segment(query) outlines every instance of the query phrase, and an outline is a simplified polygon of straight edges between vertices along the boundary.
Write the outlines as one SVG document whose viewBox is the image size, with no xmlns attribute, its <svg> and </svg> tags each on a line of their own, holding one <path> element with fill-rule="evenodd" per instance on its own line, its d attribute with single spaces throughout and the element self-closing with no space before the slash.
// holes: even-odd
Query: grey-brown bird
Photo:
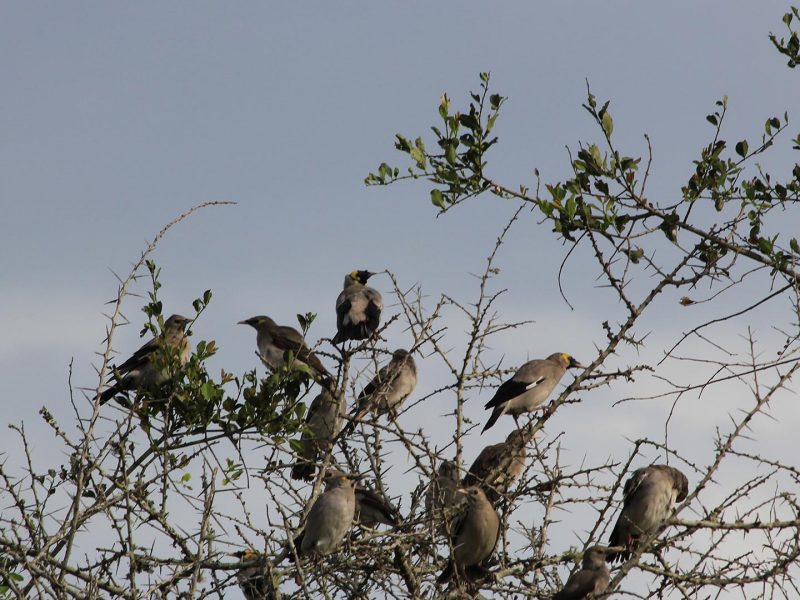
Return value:
<svg viewBox="0 0 800 600">
<path fill-rule="evenodd" d="M 415 360 L 407 350 L 399 349 L 393 352 L 390 362 L 383 366 L 358 396 L 355 410 L 350 422 L 345 429 L 345 435 L 349 435 L 355 427 L 356 421 L 370 411 L 379 416 L 390 412 L 394 415 L 402 403 L 415 389 L 417 382 L 417 372 Z"/>
<path fill-rule="evenodd" d="M 257 347 L 259 355 L 267 366 L 273 370 L 283 367 L 286 363 L 285 356 L 287 351 L 293 352 L 295 362 L 308 366 L 316 374 L 316 378 L 326 381 L 332 381 L 332 377 L 315 353 L 308 348 L 302 335 L 294 327 L 277 325 L 274 320 L 267 316 L 258 315 L 237 323 L 248 325 L 254 328 L 257 333 Z"/>
<path fill-rule="evenodd" d="M 665 465 L 652 465 L 635 471 L 625 483 L 623 497 L 623 508 L 609 539 L 609 546 L 624 546 L 626 550 L 607 553 L 607 560 L 611 562 L 627 560 L 638 545 L 641 539 L 654 533 L 664 524 L 670 513 L 674 503 L 684 500 L 688 494 L 688 479 L 679 469 Z"/>
<path fill-rule="evenodd" d="M 236 574 L 237 582 L 245 600 L 259 600 L 275 597 L 275 592 L 278 588 L 279 582 L 270 578 L 265 566 L 265 557 L 252 549 L 245 549 L 232 555 L 248 565 L 242 567 Z"/>
<path fill-rule="evenodd" d="M 458 493 L 459 485 L 458 470 L 455 462 L 446 459 L 440 465 L 435 476 L 431 480 L 426 493 L 425 502 L 426 515 L 429 522 L 432 518 L 434 530 L 441 534 L 446 534 L 451 531 L 451 526 L 459 511 L 460 504 L 465 501 L 463 494 Z"/>
<path fill-rule="evenodd" d="M 381 524 L 396 527 L 400 520 L 400 515 L 395 507 L 376 492 L 365 487 L 357 486 L 355 489 L 356 511 L 355 519 L 363 527 L 373 528 Z"/>
<path fill-rule="evenodd" d="M 99 394 L 100 404 L 104 404 L 117 395 L 123 392 L 144 390 L 154 392 L 169 380 L 173 373 L 176 362 L 182 365 L 187 363 L 190 353 L 190 345 L 185 329 L 191 319 L 174 313 L 164 323 L 162 333 L 147 342 L 122 364 L 114 368 L 112 374 L 113 384 Z"/>
<path fill-rule="evenodd" d="M 480 487 L 459 488 L 459 493 L 466 497 L 467 503 L 463 512 L 456 520 L 453 528 L 451 557 L 447 566 L 437 580 L 439 584 L 449 581 L 455 572 L 457 577 L 472 582 L 486 573 L 481 564 L 494 552 L 500 533 L 500 520 L 494 508 Z"/>
<path fill-rule="evenodd" d="M 457 467 L 453 461 L 445 460 L 440 465 L 436 475 L 431 481 L 426 494 L 425 503 L 426 513 L 431 514 L 438 510 L 446 509 L 457 504 L 459 498 L 464 496 L 457 493 L 459 487 Z"/>
<path fill-rule="evenodd" d="M 587 549 L 583 556 L 581 569 L 571 575 L 562 589 L 553 596 L 552 600 L 583 600 L 596 597 L 607 589 L 610 579 L 609 570 L 605 563 L 607 548 L 602 546 L 594 546 Z"/>
<path fill-rule="evenodd" d="M 337 390 L 332 393 L 328 388 L 324 388 L 313 400 L 306 417 L 305 427 L 301 435 L 298 453 L 298 460 L 292 470 L 291 478 L 309 480 L 313 479 L 316 469 L 316 463 L 328 450 L 341 429 L 342 419 L 346 406 L 345 395 Z"/>
<path fill-rule="evenodd" d="M 485 404 L 485 409 L 492 409 L 491 415 L 482 432 L 492 427 L 499 417 L 505 414 L 511 414 L 516 420 L 520 414 L 532 411 L 545 402 L 553 390 L 569 368 L 584 368 L 581 364 L 568 354 L 564 353 L 554 353 L 545 359 L 526 362 L 519 368 L 512 378 L 506 381 L 499 387 L 491 400 Z"/>
<path fill-rule="evenodd" d="M 353 524 L 356 506 L 354 489 L 355 485 L 353 480 L 348 476 L 342 473 L 334 471 L 327 476 L 325 482 L 326 489 L 317 499 L 309 512 L 300 543 L 300 554 L 305 556 L 324 555 L 331 553 L 338 547 Z"/>
<path fill-rule="evenodd" d="M 337 332 L 332 340 L 335 345 L 348 340 L 362 340 L 371 337 L 379 326 L 383 302 L 381 294 L 373 288 L 366 285 L 368 280 L 376 273 L 365 270 L 361 270 L 352 272 L 345 276 L 343 288 L 336 301 L 337 327 Z"/>
<path fill-rule="evenodd" d="M 511 488 L 513 484 L 523 471 L 527 457 L 526 440 L 530 433 L 530 428 L 516 429 L 509 434 L 506 441 L 485 447 L 472 464 L 463 482 L 464 486 L 476 485 L 482 488 L 491 502 L 494 503 Z"/>
</svg>

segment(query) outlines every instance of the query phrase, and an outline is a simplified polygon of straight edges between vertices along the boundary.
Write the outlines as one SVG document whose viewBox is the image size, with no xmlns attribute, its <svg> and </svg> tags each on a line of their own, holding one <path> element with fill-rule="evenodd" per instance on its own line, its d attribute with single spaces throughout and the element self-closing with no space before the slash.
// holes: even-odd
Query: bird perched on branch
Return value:
<svg viewBox="0 0 800 600">
<path fill-rule="evenodd" d="M 608 548 L 601 546 L 593 546 L 584 552 L 581 569 L 569 577 L 562 590 L 553 596 L 551 600 L 583 600 L 597 596 L 607 589 L 610 579 L 609 570 L 605 563 L 605 558 Z"/>
<path fill-rule="evenodd" d="M 493 553 L 500 535 L 500 520 L 494 508 L 480 487 L 459 488 L 458 493 L 464 495 L 467 501 L 466 507 L 454 523 L 451 545 L 451 556 L 448 564 L 437 580 L 438 585 L 450 580 L 454 573 L 468 582 L 472 582 L 484 575 L 486 571 L 481 564 Z"/>
<path fill-rule="evenodd" d="M 665 465 L 652 465 L 635 471 L 625 483 L 623 497 L 623 508 L 609 539 L 609 546 L 623 546 L 626 550 L 607 553 L 607 560 L 611 562 L 628 560 L 642 539 L 656 532 L 664 523 L 669 515 L 674 503 L 684 500 L 688 494 L 688 479 L 679 469 Z"/>
<path fill-rule="evenodd" d="M 337 332 L 332 341 L 335 345 L 348 340 L 363 340 L 373 335 L 379 325 L 383 302 L 381 294 L 373 288 L 366 285 L 367 281 L 375 274 L 366 270 L 361 270 L 352 272 L 345 276 L 343 288 L 336 301 L 337 327 Z"/>
<path fill-rule="evenodd" d="M 122 392 L 143 390 L 153 392 L 169 380 L 173 374 L 175 364 L 185 365 L 190 355 L 190 343 L 184 330 L 191 319 L 174 313 L 164 323 L 162 333 L 147 342 L 122 364 L 113 368 L 112 378 L 116 381 L 112 385 L 98 395 L 101 405 Z"/>
<path fill-rule="evenodd" d="M 390 412 L 394 414 L 402 403 L 415 389 L 417 382 L 417 371 L 414 359 L 409 352 L 403 349 L 398 349 L 393 352 L 391 361 L 380 369 L 370 382 L 358 396 L 356 409 L 345 429 L 345 435 L 349 435 L 355 427 L 356 420 L 360 419 L 370 410 L 377 416 Z"/>
<path fill-rule="evenodd" d="M 375 528 L 378 524 L 383 524 L 396 527 L 400 520 L 400 516 L 397 509 L 376 492 L 365 487 L 357 486 L 355 490 L 356 510 L 355 519 L 363 527 Z"/>
<path fill-rule="evenodd" d="M 499 417 L 507 413 L 512 415 L 516 421 L 520 414 L 532 411 L 545 402 L 553 390 L 569 368 L 584 368 L 581 364 L 568 354 L 564 353 L 554 353 L 545 359 L 526 362 L 517 371 L 512 378 L 506 381 L 499 387 L 491 400 L 485 404 L 485 409 L 492 409 L 491 415 L 482 432 L 484 432 L 493 426 Z"/>
<path fill-rule="evenodd" d="M 495 503 L 501 496 L 507 492 L 523 471 L 527 455 L 526 442 L 528 437 L 531 433 L 529 427 L 513 430 L 504 442 L 485 447 L 472 464 L 463 482 L 464 486 L 476 485 L 482 488 L 491 502 Z"/>
<path fill-rule="evenodd" d="M 445 460 L 440 465 L 435 476 L 431 480 L 425 498 L 425 506 L 427 518 L 434 520 L 436 532 L 447 533 L 450 529 L 450 525 L 458 511 L 457 507 L 464 498 L 463 494 L 456 493 L 459 488 L 458 471 L 455 461 Z"/>
<path fill-rule="evenodd" d="M 325 483 L 326 489 L 317 499 L 309 512 L 303 532 L 295 541 L 295 545 L 299 544 L 299 553 L 304 556 L 325 555 L 334 551 L 340 544 L 353 523 L 356 509 L 355 490 L 355 478 L 334 470 L 326 476 Z"/>
<path fill-rule="evenodd" d="M 341 429 L 342 416 L 345 410 L 345 395 L 337 390 L 333 393 L 324 387 L 320 394 L 315 397 L 310 406 L 305 423 L 305 428 L 301 436 L 298 453 L 298 462 L 294 465 L 291 475 L 293 479 L 300 479 L 309 480 L 313 479 L 316 469 L 315 464 L 320 458 L 328 450 Z"/>
<path fill-rule="evenodd" d="M 315 353 L 308 348 L 302 335 L 294 327 L 277 325 L 275 321 L 268 316 L 260 315 L 238 322 L 253 327 L 257 333 L 257 346 L 259 355 L 265 364 L 273 370 L 283 367 L 286 363 L 285 357 L 287 350 L 293 353 L 295 362 L 308 367 L 315 375 L 315 379 L 324 382 L 332 382 L 331 376 Z"/>
</svg>

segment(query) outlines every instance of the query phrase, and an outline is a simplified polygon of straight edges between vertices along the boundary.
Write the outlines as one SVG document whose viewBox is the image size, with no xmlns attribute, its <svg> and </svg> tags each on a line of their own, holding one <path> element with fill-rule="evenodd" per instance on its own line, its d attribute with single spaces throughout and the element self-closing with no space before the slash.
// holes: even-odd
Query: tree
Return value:
<svg viewBox="0 0 800 600">
<path fill-rule="evenodd" d="M 96 398 L 112 368 L 112 341 L 130 285 L 145 272 L 150 284 L 143 334 L 159 335 L 163 328 L 160 270 L 149 257 L 163 235 L 182 215 L 158 234 L 120 284 L 100 362 L 97 388 L 71 398 L 78 418 L 76 435 L 42 408 L 42 417 L 63 445 L 68 464 L 35 465 L 24 425 L 15 426 L 27 464 L 20 474 L 0 468 L 4 506 L 0 544 L 3 592 L 10 597 L 219 597 L 240 583 L 275 598 L 296 593 L 329 597 L 427 597 L 481 593 L 502 597 L 547 597 L 559 589 L 581 551 L 608 539 L 626 481 L 634 469 L 655 462 L 680 468 L 689 478 L 688 496 L 677 504 L 665 530 L 649 536 L 613 574 L 609 591 L 644 597 L 710 597 L 725 593 L 761 597 L 797 595 L 800 517 L 795 491 L 800 472 L 772 448 L 748 443 L 765 438 L 764 425 L 797 369 L 800 332 L 797 261 L 800 251 L 790 217 L 800 194 L 800 165 L 781 178 L 758 165 L 785 137 L 789 116 L 769 117 L 757 142 L 723 140 L 728 104 L 724 97 L 707 117 L 710 139 L 693 162 L 692 174 L 671 199 L 651 198 L 647 187 L 653 153 L 640 157 L 616 146 L 610 105 L 587 91 L 586 110 L 597 127 L 598 142 L 582 141 L 570 152 L 571 178 L 532 186 L 504 183 L 491 176 L 489 157 L 498 140 L 494 133 L 505 98 L 492 90 L 486 72 L 465 107 L 458 111 L 445 93 L 431 141 L 397 135 L 395 147 L 411 161 L 406 171 L 383 162 L 366 180 L 371 186 L 423 181 L 439 214 L 468 209 L 469 202 L 496 197 L 518 205 L 492 248 L 471 299 L 456 299 L 442 292 L 434 301 L 419 287 L 390 272 L 397 309 L 384 320 L 377 339 L 337 347 L 324 337 L 313 347 L 336 375 L 335 393 L 354 399 L 396 346 L 389 329 L 403 327 L 413 355 L 440 364 L 449 379 L 427 397 L 412 397 L 395 416 L 358 420 L 355 435 L 342 435 L 320 456 L 316 477 L 309 487 L 290 478 L 306 406 L 316 392 L 312 373 L 288 354 L 286 365 L 261 378 L 256 370 L 212 378 L 203 362 L 217 350 L 214 341 L 199 341 L 187 363 L 170 362 L 171 381 L 159 390 L 143 391 L 118 413 L 100 406 Z M 522 428 L 530 454 L 518 482 L 500 494 L 501 541 L 488 566 L 491 574 L 472 584 L 458 579 L 447 587 L 434 583 L 451 549 L 424 506 L 427 487 L 441 462 L 453 458 L 462 475 L 473 458 L 464 448 L 480 427 L 466 416 L 465 406 L 515 371 L 494 359 L 489 346 L 499 333 L 527 324 L 504 321 L 494 308 L 501 294 L 498 251 L 513 232 L 537 217 L 566 245 L 561 273 L 568 279 L 576 261 L 593 270 L 597 295 L 611 295 L 617 307 L 601 325 L 605 335 L 595 340 L 597 354 Z M 323 559 L 298 561 L 292 541 L 322 488 L 324 472 L 334 464 L 363 478 L 379 498 L 398 503 L 403 517 L 397 528 L 356 528 L 339 551 Z M 626 456 L 591 455 L 581 464 L 564 464 L 560 447 L 571 436 L 548 428 L 555 417 L 602 389 L 632 391 L 613 407 L 610 419 L 639 400 L 666 407 L 663 438 L 632 439 Z M 716 393 L 732 399 L 729 410 L 712 418 L 717 436 L 690 444 L 675 429 L 675 413 Z M 451 445 L 435 448 L 425 430 L 404 430 L 401 417 L 430 401 L 441 403 L 453 433 Z M 690 314 L 690 328 L 649 337 L 652 313 L 665 308 Z M 794 10 L 783 18 L 790 37 L 770 39 L 795 67 L 798 49 Z M 779 325 L 765 343 L 747 321 L 767 312 Z M 573 547 L 553 546 L 553 531 L 574 514 Z M 399 487 L 396 464 L 402 452 L 416 486 Z M 733 324 L 743 336 L 746 354 L 733 347 L 721 327 Z M 194 303 L 200 319 L 213 297 L 207 290 Z M 313 330 L 313 314 L 297 318 L 305 336 Z M 789 142 L 800 150 L 800 136 Z"/>
</svg>

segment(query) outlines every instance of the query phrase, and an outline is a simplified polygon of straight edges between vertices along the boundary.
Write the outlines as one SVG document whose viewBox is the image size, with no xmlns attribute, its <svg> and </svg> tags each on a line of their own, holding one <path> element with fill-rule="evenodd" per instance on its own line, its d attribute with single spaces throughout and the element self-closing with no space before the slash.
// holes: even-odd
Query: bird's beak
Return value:
<svg viewBox="0 0 800 600">
<path fill-rule="evenodd" d="M 574 358 L 570 356 L 570 362 L 569 360 L 568 368 L 584 368 L 586 367 Z"/>
<path fill-rule="evenodd" d="M 456 491 L 456 493 L 463 495 L 467 495 L 467 492 L 465 488 L 458 488 Z"/>
<path fill-rule="evenodd" d="M 240 324 L 249 325 L 249 320 L 243 320 L 241 321 L 240 321 L 236 324 Z"/>
</svg>

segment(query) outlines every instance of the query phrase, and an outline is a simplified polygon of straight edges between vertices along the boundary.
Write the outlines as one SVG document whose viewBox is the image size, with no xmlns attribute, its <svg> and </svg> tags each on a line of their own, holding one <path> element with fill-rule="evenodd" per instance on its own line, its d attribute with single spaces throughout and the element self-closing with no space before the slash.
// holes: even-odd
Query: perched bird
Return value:
<svg viewBox="0 0 800 600">
<path fill-rule="evenodd" d="M 336 301 L 337 327 L 337 332 L 332 341 L 336 344 L 349 340 L 361 340 L 369 337 L 378 329 L 383 303 L 381 294 L 373 288 L 366 285 L 368 279 L 376 274 L 365 270 L 350 272 L 345 278 L 343 288 Z"/>
<path fill-rule="evenodd" d="M 448 565 L 437 580 L 438 585 L 451 580 L 454 570 L 458 578 L 463 578 L 467 581 L 473 581 L 487 572 L 481 564 L 493 553 L 500 535 L 500 521 L 496 511 L 481 489 L 474 487 L 460 488 L 457 492 L 466 496 L 467 504 L 462 514 L 455 520 L 451 541 L 451 555 Z"/>
<path fill-rule="evenodd" d="M 238 323 L 252 326 L 257 332 L 257 346 L 259 355 L 267 366 L 273 370 L 280 368 L 285 365 L 285 353 L 290 350 L 293 354 L 295 362 L 308 366 L 316 374 L 317 378 L 328 381 L 332 380 L 331 376 L 315 353 L 308 348 L 302 335 L 294 327 L 277 325 L 275 321 L 267 316 L 260 315 L 238 322 Z"/>
<path fill-rule="evenodd" d="M 477 485 L 483 489 L 490 501 L 495 502 L 507 492 L 523 471 L 527 455 L 526 444 L 526 439 L 530 432 L 530 427 L 513 430 L 504 442 L 485 447 L 472 464 L 463 482 L 464 486 Z"/>
<path fill-rule="evenodd" d="M 325 481 L 326 489 L 317 499 L 309 512 L 300 544 L 300 554 L 305 556 L 329 554 L 337 548 L 352 525 L 354 520 L 356 505 L 354 490 L 354 481 L 344 473 L 334 471 L 327 476 Z"/>
<path fill-rule="evenodd" d="M 444 460 L 440 465 L 436 475 L 431 481 L 426 494 L 425 503 L 426 513 L 431 514 L 438 510 L 446 509 L 453 506 L 458 503 L 458 499 L 463 495 L 456 493 L 459 486 L 457 468 L 455 462 L 448 460 Z"/>
<path fill-rule="evenodd" d="M 144 390 L 153 392 L 169 380 L 172 374 L 170 366 L 175 359 L 182 365 L 188 361 L 190 350 L 190 344 L 185 332 L 186 325 L 192 321 L 188 318 L 173 313 L 165 322 L 162 333 L 147 342 L 120 366 L 114 368 L 112 376 L 116 382 L 99 394 L 100 404 L 104 404 L 117 395 L 125 391 L 135 391 Z"/>
<path fill-rule="evenodd" d="M 623 507 L 609 540 L 609 546 L 624 546 L 627 550 L 607 553 L 607 560 L 611 562 L 627 560 L 636 548 L 641 538 L 646 537 L 656 532 L 664 523 L 670 513 L 673 503 L 683 501 L 688 496 L 688 478 L 676 468 L 665 465 L 652 465 L 635 471 L 625 483 L 623 497 Z"/>
<path fill-rule="evenodd" d="M 248 563 L 248 566 L 243 566 L 236 574 L 237 582 L 245 600 L 256 600 L 273 597 L 278 586 L 278 582 L 274 581 L 266 570 L 264 557 L 257 552 L 251 549 L 248 549 L 234 553 L 233 556 L 240 559 L 244 563 Z"/>
<path fill-rule="evenodd" d="M 417 371 L 414 359 L 409 352 L 403 349 L 398 349 L 393 352 L 390 362 L 380 369 L 367 386 L 362 390 L 357 399 L 358 403 L 349 423 L 345 429 L 346 436 L 355 428 L 356 419 L 360 419 L 370 410 L 378 416 L 391 412 L 394 414 L 399 406 L 415 389 L 417 382 Z"/>
<path fill-rule="evenodd" d="M 509 413 L 514 417 L 515 421 L 520 414 L 532 411 L 545 402 L 553 390 L 569 368 L 584 368 L 581 364 L 568 354 L 564 353 L 554 353 L 545 359 L 526 362 L 520 367 L 512 378 L 506 381 L 499 387 L 491 400 L 485 404 L 485 409 L 492 409 L 492 413 L 482 432 L 491 428 L 500 416 Z"/>
<path fill-rule="evenodd" d="M 325 387 L 311 403 L 305 422 L 305 428 L 302 433 L 298 453 L 298 460 L 292 470 L 291 478 L 309 480 L 313 479 L 316 469 L 315 464 L 328 450 L 341 429 L 342 417 L 345 410 L 345 395 L 336 391 L 332 392 Z"/>
<path fill-rule="evenodd" d="M 593 598 L 606 590 L 610 580 L 609 570 L 605 563 L 607 548 L 602 546 L 593 546 L 584 552 L 581 569 L 569 577 L 562 590 L 553 596 L 551 600 L 582 600 Z"/>
<path fill-rule="evenodd" d="M 398 524 L 400 517 L 397 509 L 376 492 L 358 485 L 355 489 L 356 512 L 355 519 L 362 527 L 374 528 L 380 524 L 384 524 L 394 527 Z"/>
<path fill-rule="evenodd" d="M 459 486 L 457 465 L 452 461 L 446 459 L 440 465 L 436 475 L 432 479 L 428 487 L 425 499 L 426 514 L 428 519 L 433 519 L 436 524 L 435 528 L 438 533 L 445 534 L 450 530 L 450 526 L 458 511 L 458 507 L 465 497 L 457 492 Z"/>
</svg>

